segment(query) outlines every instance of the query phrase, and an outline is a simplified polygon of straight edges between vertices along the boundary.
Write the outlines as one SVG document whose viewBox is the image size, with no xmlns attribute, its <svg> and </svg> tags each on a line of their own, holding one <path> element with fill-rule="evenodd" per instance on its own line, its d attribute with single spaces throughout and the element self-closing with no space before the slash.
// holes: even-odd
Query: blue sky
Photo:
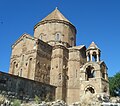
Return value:
<svg viewBox="0 0 120 106">
<path fill-rule="evenodd" d="M 107 65 L 108 69 L 108 72 L 109 76 L 113 76 L 114 74 L 120 70 L 120 0 L 0 0 L 0 70 L 6 72 L 8 72 L 11 52 L 11 46 L 22 34 L 26 32 L 33 36 L 33 29 L 34 25 L 51 12 L 57 7 L 63 13 L 66 18 L 70 20 L 77 29 L 77 45 L 81 45 L 82 44 L 86 45 L 87 48 L 93 40 L 98 46 L 101 50 L 101 59 L 104 60 Z"/>
</svg>

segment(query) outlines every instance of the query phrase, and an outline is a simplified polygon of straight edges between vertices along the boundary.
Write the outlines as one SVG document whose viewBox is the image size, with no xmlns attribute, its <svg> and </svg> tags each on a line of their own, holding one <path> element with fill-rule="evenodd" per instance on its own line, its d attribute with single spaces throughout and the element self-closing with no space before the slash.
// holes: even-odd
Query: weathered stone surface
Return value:
<svg viewBox="0 0 120 106">
<path fill-rule="evenodd" d="M 50 84 L 56 86 L 55 97 L 56 101 L 58 99 L 66 101 L 69 104 L 75 103 L 78 101 L 80 101 L 80 97 L 88 92 L 92 92 L 90 93 L 95 94 L 104 93 L 109 94 L 109 87 L 107 69 L 105 62 L 100 60 L 101 53 L 100 49 L 93 41 L 87 49 L 84 45 L 76 46 L 76 28 L 62 15 L 58 9 L 55 9 L 53 12 L 44 19 L 37 24 L 35 25 L 34 30 L 34 37 L 33 37 L 28 34 L 24 34 L 14 43 L 12 47 L 12 51 L 10 63 L 10 68 L 9 73 L 37 81 L 42 82 L 46 84 Z M 33 92 L 34 91 L 39 93 L 35 93 L 43 96 L 47 94 L 46 93 L 36 87 L 33 90 L 33 88 L 29 86 L 29 91 Z M 27 100 L 29 100 L 28 96 L 23 97 Z M 8 89 L 5 87 L 5 84 L 3 84 L 3 88 Z M 89 96 L 88 101 L 90 101 L 91 96 Z M 14 85 L 10 88 L 14 89 Z M 25 89 L 28 87 L 24 85 Z M 14 96 L 13 94 L 11 98 Z M 4 91 L 3 94 L 5 93 Z"/>
<path fill-rule="evenodd" d="M 55 94 L 55 88 L 57 87 L 53 86 L 39 82 L 32 80 L 27 79 L 13 75 L 8 74 L 6 73 L 0 72 L 0 93 L 1 91 L 0 95 L 1 94 L 7 97 L 8 98 L 13 99 L 17 98 L 15 99 L 27 100 L 25 101 L 30 101 L 34 99 L 36 95 L 42 100 L 45 100 L 46 98 L 50 100 L 54 100 Z"/>
<path fill-rule="evenodd" d="M 120 97 L 111 97 L 110 100 L 110 102 L 115 103 L 120 103 Z"/>
</svg>

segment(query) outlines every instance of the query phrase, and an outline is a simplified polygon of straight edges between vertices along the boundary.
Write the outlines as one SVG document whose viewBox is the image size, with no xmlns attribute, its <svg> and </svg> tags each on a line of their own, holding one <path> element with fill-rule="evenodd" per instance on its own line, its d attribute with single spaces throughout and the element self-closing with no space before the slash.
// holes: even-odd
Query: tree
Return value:
<svg viewBox="0 0 120 106">
<path fill-rule="evenodd" d="M 113 76 L 115 77 L 109 77 L 109 81 L 110 91 L 110 95 L 113 96 L 120 96 L 120 72 L 117 72 L 119 73 L 115 73 L 117 74 Z"/>
</svg>

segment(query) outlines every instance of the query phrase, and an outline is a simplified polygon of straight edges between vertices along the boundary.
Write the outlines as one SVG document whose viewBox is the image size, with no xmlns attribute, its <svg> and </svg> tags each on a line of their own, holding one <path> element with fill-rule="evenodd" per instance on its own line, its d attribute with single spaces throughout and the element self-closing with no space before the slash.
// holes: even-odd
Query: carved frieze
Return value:
<svg viewBox="0 0 120 106">
<path fill-rule="evenodd" d="M 30 50 L 25 53 L 26 55 L 31 54 L 36 52 L 35 48 L 34 50 Z"/>
<path fill-rule="evenodd" d="M 11 58 L 12 59 L 21 57 L 21 55 L 12 55 Z"/>
<path fill-rule="evenodd" d="M 26 55 L 32 54 L 36 52 L 36 50 L 31 50 L 29 51 L 28 51 L 24 54 Z M 11 59 L 16 58 L 18 58 L 22 56 L 23 54 L 22 52 L 20 55 L 13 55 L 12 54 Z"/>
</svg>

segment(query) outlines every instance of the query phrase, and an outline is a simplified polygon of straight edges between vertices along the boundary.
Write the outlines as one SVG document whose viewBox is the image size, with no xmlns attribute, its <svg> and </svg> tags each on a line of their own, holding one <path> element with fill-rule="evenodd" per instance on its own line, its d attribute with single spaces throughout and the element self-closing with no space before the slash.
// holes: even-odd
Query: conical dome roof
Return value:
<svg viewBox="0 0 120 106">
<path fill-rule="evenodd" d="M 88 50 L 95 49 L 99 49 L 95 43 L 93 41 L 87 49 Z"/>
<path fill-rule="evenodd" d="M 39 25 L 44 24 L 49 22 L 52 23 L 50 22 L 55 23 L 53 22 L 63 23 L 71 26 L 74 27 L 74 28 L 76 32 L 76 29 L 74 25 L 67 19 L 66 19 L 62 13 L 57 9 L 59 8 L 57 8 L 47 16 L 44 18 L 34 26 L 34 29 L 36 29 Z"/>
<path fill-rule="evenodd" d="M 62 13 L 57 9 L 59 8 L 56 8 L 56 9 L 43 19 L 42 19 L 41 23 L 42 21 L 53 20 L 62 20 L 70 23 L 70 21 L 64 17 Z"/>
</svg>

